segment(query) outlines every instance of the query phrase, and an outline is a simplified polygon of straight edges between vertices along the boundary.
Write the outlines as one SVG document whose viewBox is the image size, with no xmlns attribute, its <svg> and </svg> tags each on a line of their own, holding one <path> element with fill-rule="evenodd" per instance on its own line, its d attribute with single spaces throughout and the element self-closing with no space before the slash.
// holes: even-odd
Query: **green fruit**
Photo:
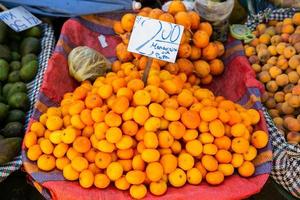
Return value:
<svg viewBox="0 0 300 200">
<path fill-rule="evenodd" d="M 4 96 L 6 98 L 8 95 L 9 90 L 10 90 L 13 85 L 13 83 L 7 83 L 3 86 L 2 91 L 3 98 Z"/>
<path fill-rule="evenodd" d="M 12 61 L 10 64 L 11 71 L 20 70 L 22 66 L 20 61 Z"/>
<path fill-rule="evenodd" d="M 8 76 L 8 82 L 14 83 L 20 81 L 20 75 L 19 71 L 12 71 Z"/>
<path fill-rule="evenodd" d="M 33 53 L 38 54 L 40 49 L 40 43 L 39 39 L 32 37 L 26 37 L 28 38 L 24 38 L 21 43 L 20 47 L 20 51 L 21 55 L 25 55 L 29 53 Z"/>
<path fill-rule="evenodd" d="M 37 60 L 37 56 L 34 54 L 31 53 L 24 55 L 21 60 L 21 62 L 23 66 L 29 62 L 33 60 Z"/>
<path fill-rule="evenodd" d="M 34 79 L 35 75 L 37 74 L 38 68 L 38 62 L 36 60 L 32 60 L 34 61 L 31 61 L 22 67 L 20 71 L 20 76 L 23 81 L 28 82 Z"/>
<path fill-rule="evenodd" d="M 33 27 L 29 29 L 28 28 L 25 32 L 25 36 L 28 37 L 33 37 L 40 38 L 42 34 L 42 30 L 37 26 Z"/>
<path fill-rule="evenodd" d="M 6 42 L 5 41 L 7 33 L 7 29 L 8 29 L 6 24 L 2 21 L 0 21 L 0 43 Z"/>
<path fill-rule="evenodd" d="M 21 58 L 20 54 L 18 52 L 14 51 L 11 52 L 11 57 L 13 61 L 19 61 Z"/>
<path fill-rule="evenodd" d="M 0 58 L 2 58 L 9 62 L 11 59 L 11 53 L 9 48 L 5 45 L 0 44 Z"/>
<path fill-rule="evenodd" d="M 0 81 L 6 81 L 8 77 L 9 70 L 9 66 L 7 62 L 3 59 L 0 59 Z"/>
<path fill-rule="evenodd" d="M 29 98 L 28 98 L 26 93 L 22 92 L 18 92 L 9 96 L 7 101 L 9 106 L 12 108 L 19 109 L 24 110 L 22 111 L 27 111 L 29 107 L 30 103 Z"/>
<path fill-rule="evenodd" d="M 25 113 L 23 111 L 15 109 L 16 110 L 10 110 L 7 117 L 6 122 L 19 122 L 23 123 L 25 119 Z"/>
<path fill-rule="evenodd" d="M 1 145 L 0 152 L 0 165 L 2 165 L 10 161 L 16 156 L 17 156 L 19 152 L 21 149 L 22 139 L 18 137 L 11 137 L 13 138 L 8 138 L 0 140 L 0 147 Z"/>
<path fill-rule="evenodd" d="M 0 131 L 1 134 L 7 138 L 16 137 L 22 137 L 23 135 L 23 124 L 19 122 L 10 122 L 6 124 L 4 128 Z"/>
<path fill-rule="evenodd" d="M 21 92 L 26 93 L 27 91 L 27 87 L 25 83 L 21 82 L 17 82 L 13 84 L 9 90 L 7 94 L 7 98 L 8 97 L 16 93 Z"/>
<path fill-rule="evenodd" d="M 3 103 L 0 103 L 0 121 L 4 120 L 7 116 L 9 110 L 9 106 Z"/>
</svg>

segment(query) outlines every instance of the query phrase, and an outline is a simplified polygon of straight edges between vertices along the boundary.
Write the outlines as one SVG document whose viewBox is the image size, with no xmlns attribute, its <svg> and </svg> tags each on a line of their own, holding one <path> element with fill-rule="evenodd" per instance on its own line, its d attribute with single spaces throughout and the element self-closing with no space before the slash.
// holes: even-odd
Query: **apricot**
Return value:
<svg viewBox="0 0 300 200">
<path fill-rule="evenodd" d="M 289 59 L 288 64 L 291 69 L 296 69 L 300 64 L 300 55 L 295 55 L 293 56 Z"/>
<path fill-rule="evenodd" d="M 271 80 L 271 76 L 270 76 L 269 72 L 265 71 L 263 71 L 258 74 L 258 78 L 262 83 L 266 83 L 270 81 Z"/>
<path fill-rule="evenodd" d="M 185 7 L 184 3 L 183 3 L 180 1 L 172 1 L 169 6 L 168 9 L 168 13 L 172 14 L 173 15 L 174 15 L 178 12 L 182 11 L 186 11 L 186 7 Z"/>
<path fill-rule="evenodd" d="M 208 74 L 209 76 L 210 71 L 210 67 L 208 63 L 206 61 L 202 60 L 198 60 L 193 63 L 195 68 L 196 74 L 201 78 L 203 78 L 207 76 Z"/>
<path fill-rule="evenodd" d="M 288 76 L 289 82 L 294 84 L 298 83 L 299 79 L 299 75 L 296 71 L 292 71 L 288 73 Z"/>
<path fill-rule="evenodd" d="M 281 91 L 280 91 L 278 92 L 277 92 L 274 94 L 274 98 L 277 103 L 284 102 L 285 98 L 284 100 L 285 93 Z"/>
<path fill-rule="evenodd" d="M 254 63 L 258 64 L 260 62 L 257 56 L 258 55 L 253 55 L 248 58 L 248 59 L 251 64 L 256 64 Z"/>
<path fill-rule="evenodd" d="M 269 98 L 265 103 L 267 108 L 272 109 L 270 108 L 275 108 L 276 104 L 276 102 L 274 98 L 272 97 L 273 98 Z"/>
<path fill-rule="evenodd" d="M 294 95 L 292 94 L 287 100 L 288 104 L 292 107 L 294 108 L 298 108 L 300 105 L 300 97 L 298 95 Z"/>
<path fill-rule="evenodd" d="M 264 34 L 266 30 L 267 27 L 266 24 L 262 23 L 263 24 L 258 24 L 256 28 L 256 29 L 259 33 L 260 34 Z"/>
<path fill-rule="evenodd" d="M 248 47 L 246 47 L 245 50 L 245 54 L 248 58 L 249 57 L 256 54 L 256 51 L 254 47 L 250 46 Z"/>
<path fill-rule="evenodd" d="M 293 24 L 298 25 L 296 26 L 300 25 L 300 13 L 295 13 L 293 17 L 292 16 L 292 20 Z"/>
<path fill-rule="evenodd" d="M 268 50 L 272 57 L 273 56 L 277 55 L 276 47 L 273 45 L 272 45 L 268 47 Z"/>
<path fill-rule="evenodd" d="M 276 92 L 278 90 L 278 86 L 276 82 L 277 81 L 272 81 L 274 80 L 267 82 L 266 87 L 266 89 L 270 92 Z"/>
<path fill-rule="evenodd" d="M 289 80 L 288 75 L 284 74 L 280 74 L 282 75 L 279 75 L 276 77 L 276 81 L 277 85 L 282 87 L 288 84 L 289 82 Z"/>
<path fill-rule="evenodd" d="M 287 135 L 287 137 L 288 143 L 292 144 L 296 144 L 297 145 L 300 141 L 300 136 L 299 132 L 289 132 Z"/>
<path fill-rule="evenodd" d="M 267 49 L 263 49 L 263 50 L 258 51 L 258 55 L 257 55 L 259 60 L 264 63 L 269 59 L 271 55 L 269 51 Z"/>
<path fill-rule="evenodd" d="M 282 27 L 282 33 L 286 33 L 290 34 L 293 33 L 295 29 L 294 29 L 293 25 L 289 24 L 284 24 Z"/>
<path fill-rule="evenodd" d="M 296 51 L 294 47 L 293 46 L 289 46 L 285 48 L 283 54 L 285 57 L 285 58 L 289 59 L 290 58 L 296 54 Z"/>
<path fill-rule="evenodd" d="M 298 55 L 299 52 L 300 54 L 300 42 L 296 43 L 292 46 L 295 48 L 295 49 Z M 300 34 L 300 29 L 299 32 Z"/>
<path fill-rule="evenodd" d="M 121 19 L 121 25 L 124 30 L 128 32 L 130 32 L 132 30 L 135 20 L 135 15 L 131 13 L 128 13 L 124 15 L 123 16 Z"/>
<path fill-rule="evenodd" d="M 272 79 L 273 78 L 274 79 L 275 78 L 282 73 L 282 70 L 279 68 L 275 66 L 274 66 L 269 69 L 269 73 Z"/>
<path fill-rule="evenodd" d="M 209 43 L 209 36 L 205 31 L 199 30 L 195 32 L 193 36 L 193 42 L 195 46 L 199 48 L 203 48 L 207 46 Z"/>
<path fill-rule="evenodd" d="M 290 106 L 287 102 L 283 102 L 285 103 L 282 103 L 281 107 L 281 111 L 285 114 L 292 114 L 294 112 L 294 108 Z"/>
<path fill-rule="evenodd" d="M 259 42 L 267 45 L 270 43 L 271 37 L 269 34 L 265 33 L 261 35 L 260 34 L 259 41 Z"/>
<path fill-rule="evenodd" d="M 279 44 L 281 41 L 282 43 L 282 40 L 280 36 L 279 35 L 275 35 L 271 37 L 271 44 L 275 46 Z"/>
<path fill-rule="evenodd" d="M 294 86 L 292 90 L 292 94 L 296 95 L 300 95 L 300 85 L 299 84 L 295 86 Z"/>
<path fill-rule="evenodd" d="M 276 46 L 276 50 L 278 54 L 282 55 L 284 51 L 284 50 L 286 47 L 286 43 L 282 42 L 281 42 Z"/>
<path fill-rule="evenodd" d="M 258 64 L 252 64 L 251 66 L 253 70 L 257 73 L 261 72 L 262 67 Z"/>
</svg>

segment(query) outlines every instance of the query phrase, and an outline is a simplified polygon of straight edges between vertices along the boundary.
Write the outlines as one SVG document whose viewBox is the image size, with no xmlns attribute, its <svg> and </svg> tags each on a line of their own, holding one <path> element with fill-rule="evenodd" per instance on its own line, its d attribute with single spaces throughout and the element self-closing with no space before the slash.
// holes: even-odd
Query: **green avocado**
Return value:
<svg viewBox="0 0 300 200">
<path fill-rule="evenodd" d="M 8 77 L 9 70 L 9 66 L 7 62 L 3 59 L 0 59 L 0 81 L 6 81 Z M 1 55 L 1 51 L 0 53 Z"/>
<path fill-rule="evenodd" d="M 29 107 L 30 103 L 29 99 L 26 93 L 22 92 L 18 92 L 13 94 L 7 97 L 9 98 L 7 100 L 8 104 L 11 108 L 20 109 L 24 111 L 27 111 Z"/>
<path fill-rule="evenodd" d="M 14 83 L 20 81 L 20 72 L 18 71 L 12 71 L 8 76 L 8 82 Z"/>
<path fill-rule="evenodd" d="M 7 138 L 16 137 L 22 137 L 23 135 L 23 124 L 19 122 L 10 122 L 6 124 L 4 128 L 0 131 L 1 135 L 2 135 Z"/>
<path fill-rule="evenodd" d="M 24 38 L 21 43 L 20 48 L 20 52 L 22 56 L 23 54 L 23 56 L 29 53 L 31 53 L 38 54 L 40 49 L 40 43 L 39 39 L 38 39 L 34 37 L 26 37 L 28 38 Z"/>
<path fill-rule="evenodd" d="M 11 71 L 20 70 L 22 66 L 20 61 L 13 61 L 10 63 L 10 67 Z"/>
<path fill-rule="evenodd" d="M 0 165 L 4 164 L 12 160 L 18 154 L 21 149 L 22 139 L 18 137 L 11 137 L 13 138 L 8 138 L 0 140 L 0 147 L 1 145 L 0 152 Z"/>
<path fill-rule="evenodd" d="M 17 82 L 13 84 L 9 90 L 7 94 L 7 97 L 9 97 L 14 94 L 20 92 L 26 93 L 27 91 L 27 87 L 25 83 L 21 82 Z"/>
<path fill-rule="evenodd" d="M 37 60 L 37 56 L 35 54 L 31 53 L 24 55 L 21 60 L 22 65 L 24 65 L 33 60 Z"/>
<path fill-rule="evenodd" d="M 2 91 L 3 98 L 4 96 L 6 98 L 8 95 L 9 90 L 10 90 L 13 85 L 13 83 L 7 83 L 3 86 Z"/>
<path fill-rule="evenodd" d="M 22 67 L 20 71 L 20 76 L 23 81 L 28 82 L 29 82 L 34 79 L 35 75 L 37 74 L 38 68 L 38 62 L 35 60 L 33 60 L 29 62 L 23 66 Z"/>
<path fill-rule="evenodd" d="M 34 26 L 36 27 L 33 27 L 29 29 L 27 29 L 24 33 L 26 37 L 33 37 L 40 38 L 42 34 L 42 30 L 37 26 Z"/>
<path fill-rule="evenodd" d="M 11 53 L 9 47 L 8 47 L 5 45 L 0 44 L 0 58 L 2 58 L 9 62 L 11 59 Z"/>
<path fill-rule="evenodd" d="M 2 121 L 6 118 L 9 111 L 9 106 L 3 103 L 0 103 L 0 121 Z"/>
<path fill-rule="evenodd" d="M 25 119 L 25 114 L 22 110 L 14 109 L 15 110 L 10 110 L 8 113 L 8 115 L 6 121 L 7 122 L 19 122 L 23 123 Z"/>
<path fill-rule="evenodd" d="M 21 58 L 20 54 L 18 52 L 14 51 L 11 52 L 11 57 L 12 61 L 19 61 Z"/>
</svg>

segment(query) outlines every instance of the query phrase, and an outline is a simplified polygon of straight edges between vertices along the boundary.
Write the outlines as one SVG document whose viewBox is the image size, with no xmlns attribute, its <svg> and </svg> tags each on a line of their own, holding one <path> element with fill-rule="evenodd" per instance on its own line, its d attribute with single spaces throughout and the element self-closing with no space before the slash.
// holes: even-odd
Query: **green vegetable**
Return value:
<svg viewBox="0 0 300 200">
<path fill-rule="evenodd" d="M 10 82 L 14 83 L 20 81 L 20 72 L 18 71 L 12 71 L 8 76 L 8 82 Z"/>
<path fill-rule="evenodd" d="M 20 51 L 21 55 L 25 55 L 29 53 L 33 53 L 37 54 L 39 52 L 40 48 L 40 43 L 39 39 L 32 37 L 26 37 L 28 38 L 24 38 L 21 43 L 20 47 Z"/>
<path fill-rule="evenodd" d="M 29 82 L 34 79 L 35 75 L 37 74 L 38 68 L 38 62 L 35 60 L 33 60 L 29 62 L 22 67 L 20 71 L 20 76 L 23 81 L 28 82 Z"/>
<path fill-rule="evenodd" d="M 11 137 L 13 138 L 8 138 L 0 140 L 0 147 L 1 145 L 0 152 L 0 163 L 1 165 L 6 163 L 10 161 L 17 155 L 21 148 L 22 140 L 21 138 L 17 137 Z"/>
<path fill-rule="evenodd" d="M 42 34 L 42 30 L 37 26 L 31 28 L 29 29 L 28 29 L 24 32 L 26 37 L 33 37 L 40 38 Z"/>
<path fill-rule="evenodd" d="M 17 137 L 22 137 L 23 135 L 23 124 L 19 122 L 10 122 L 6 124 L 4 128 L 0 131 L 1 135 L 5 136 L 6 138 Z"/>
<path fill-rule="evenodd" d="M 37 60 L 37 56 L 35 54 L 31 53 L 24 55 L 21 60 L 22 65 L 24 65 L 33 60 Z"/>
<path fill-rule="evenodd" d="M 18 92 L 14 94 L 13 94 L 10 96 L 9 96 L 7 101 L 9 106 L 16 109 L 20 109 L 24 111 L 27 111 L 29 107 L 30 103 L 29 99 L 26 93 L 22 92 Z"/>
<path fill-rule="evenodd" d="M 3 121 L 7 116 L 9 110 L 9 106 L 3 103 L 0 103 L 0 121 Z"/>
<path fill-rule="evenodd" d="M 9 90 L 10 90 L 13 85 L 13 83 L 7 83 L 3 86 L 2 91 L 3 98 L 4 96 L 6 98 L 8 95 Z"/>
<path fill-rule="evenodd" d="M 21 57 L 19 53 L 15 51 L 12 51 L 11 54 L 11 59 L 14 61 L 19 61 Z"/>
<path fill-rule="evenodd" d="M 16 61 L 12 61 L 10 64 L 11 71 L 20 70 L 22 66 L 21 63 L 22 62 Z"/>
<path fill-rule="evenodd" d="M 10 110 L 7 117 L 6 122 L 22 122 L 20 123 L 24 122 L 25 118 L 25 114 L 24 112 L 20 110 L 14 109 L 15 110 Z"/>
<path fill-rule="evenodd" d="M 25 83 L 21 82 L 17 82 L 13 84 L 9 90 L 7 94 L 7 98 L 8 97 L 14 94 L 19 92 L 23 92 L 26 93 L 27 91 L 27 87 Z"/>
<path fill-rule="evenodd" d="M 6 81 L 8 77 L 9 70 L 9 66 L 7 62 L 3 59 L 0 59 L 0 81 Z"/>
</svg>

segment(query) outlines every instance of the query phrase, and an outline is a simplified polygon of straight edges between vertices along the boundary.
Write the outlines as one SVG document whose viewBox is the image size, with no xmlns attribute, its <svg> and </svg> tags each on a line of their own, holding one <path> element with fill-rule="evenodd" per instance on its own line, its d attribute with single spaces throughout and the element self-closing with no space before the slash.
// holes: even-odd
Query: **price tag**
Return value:
<svg viewBox="0 0 300 200">
<path fill-rule="evenodd" d="M 41 21 L 24 8 L 25 7 L 20 6 L 9 10 L 1 12 L 0 15 L 0 19 L 5 23 L 11 28 L 15 31 L 18 32 L 28 29 L 41 23 Z"/>
<path fill-rule="evenodd" d="M 181 39 L 184 29 L 184 27 L 180 25 L 166 22 L 158 20 L 147 18 L 148 17 L 137 16 L 134 25 L 129 42 L 128 47 L 128 51 L 144 55 L 150 57 L 174 63 L 175 62 Z"/>
</svg>

